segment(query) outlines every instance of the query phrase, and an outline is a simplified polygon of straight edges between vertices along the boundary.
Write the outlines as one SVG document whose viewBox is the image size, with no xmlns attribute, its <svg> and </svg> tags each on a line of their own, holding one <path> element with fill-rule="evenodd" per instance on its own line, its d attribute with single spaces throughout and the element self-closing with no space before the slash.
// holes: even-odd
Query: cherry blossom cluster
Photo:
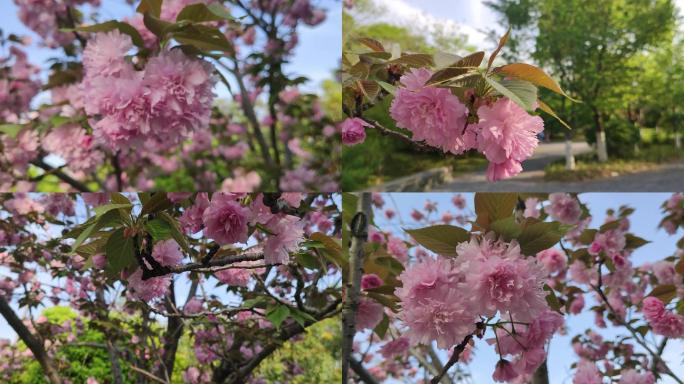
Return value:
<svg viewBox="0 0 684 384">
<path fill-rule="evenodd" d="M 73 33 L 60 31 L 60 28 L 70 24 L 73 26 L 75 15 L 74 11 L 79 5 L 88 4 L 95 7 L 100 6 L 100 0 L 70 0 L 52 1 L 30 0 L 14 0 L 14 2 L 19 8 L 19 19 L 30 29 L 39 35 L 42 39 L 41 43 L 48 47 L 53 48 L 69 45 L 76 39 Z"/>
<path fill-rule="evenodd" d="M 484 155 L 490 163 L 486 174 L 490 182 L 512 177 L 520 173 L 522 169 L 521 163 L 532 155 L 538 144 L 537 135 L 543 131 L 544 125 L 541 117 L 530 115 L 517 104 L 505 97 L 497 99 L 476 99 L 471 89 L 468 103 L 464 103 L 447 88 L 425 85 L 434 73 L 426 68 L 412 69 L 400 78 L 401 85 L 397 90 L 389 111 L 397 126 L 412 131 L 411 139 L 440 149 L 444 152 L 458 155 L 470 150 L 476 150 Z M 365 128 L 373 126 L 359 118 L 349 118 L 341 124 L 343 142 L 349 146 L 365 141 Z M 471 122 L 471 115 L 479 117 L 476 123 Z"/>
<path fill-rule="evenodd" d="M 407 268 L 398 278 L 404 285 L 395 292 L 401 301 L 402 312 L 399 316 L 407 328 L 406 334 L 412 344 L 429 344 L 434 340 L 439 348 L 448 349 L 460 343 L 466 336 L 477 332 L 477 324 L 484 319 L 492 319 L 497 315 L 502 319 L 495 328 L 498 337 L 487 341 L 495 345 L 501 357 L 493 376 L 496 381 L 510 381 L 519 376 L 532 374 L 546 357 L 545 343 L 563 324 L 562 316 L 554 312 L 547 306 L 542 288 L 546 276 L 542 267 L 534 258 L 524 258 L 516 242 L 508 243 L 496 240 L 491 234 L 458 245 L 458 258 L 452 260 L 441 257 L 434 259 L 428 258 Z M 506 359 L 509 355 L 515 358 L 513 363 Z"/>
<path fill-rule="evenodd" d="M 101 144 L 117 149 L 142 145 L 157 145 L 162 148 L 176 145 L 193 132 L 208 127 L 213 96 L 212 88 L 214 83 L 211 65 L 186 56 L 183 52 L 177 49 L 162 52 L 148 61 L 143 71 L 138 71 L 125 58 L 132 45 L 130 37 L 115 30 L 107 33 L 99 34 L 90 41 L 83 54 L 85 74 L 81 87 L 84 107 L 89 116 L 101 116 L 93 126 L 95 137 Z"/>
</svg>

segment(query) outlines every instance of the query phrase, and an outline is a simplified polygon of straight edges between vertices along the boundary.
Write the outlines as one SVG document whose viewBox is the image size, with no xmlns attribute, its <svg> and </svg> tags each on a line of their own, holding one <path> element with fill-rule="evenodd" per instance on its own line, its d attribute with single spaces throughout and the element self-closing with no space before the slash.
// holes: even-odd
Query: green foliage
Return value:
<svg viewBox="0 0 684 384">
<path fill-rule="evenodd" d="M 672 39 L 675 28 L 675 9 L 672 0 L 635 1 L 627 0 L 612 0 L 589 2 L 582 0 L 491 0 L 486 4 L 500 15 L 502 22 L 512 28 L 508 49 L 503 52 L 512 57 L 531 57 L 560 79 L 561 86 L 576 98 L 581 99 L 582 104 L 568 103 L 560 97 L 548 98 L 548 104 L 574 128 L 579 128 L 592 140 L 597 129 L 606 131 L 608 151 L 614 156 L 634 156 L 634 145 L 639 139 L 634 124 L 650 111 L 652 116 L 662 117 L 665 126 L 675 126 L 681 119 L 681 108 L 684 91 L 682 50 L 675 47 L 683 42 Z M 558 123 L 546 121 L 550 133 L 559 132 Z"/>
<path fill-rule="evenodd" d="M 262 362 L 253 377 L 264 379 L 267 383 L 281 383 L 286 381 L 293 384 L 318 383 L 341 383 L 340 351 L 341 337 L 340 322 L 339 318 L 332 318 L 320 322 L 308 328 L 302 340 L 295 342 L 288 341 L 271 356 Z M 294 367 L 298 367 L 297 372 L 293 374 Z"/>
<path fill-rule="evenodd" d="M 434 226 L 411 230 L 404 230 L 410 235 L 422 246 L 438 254 L 445 256 L 456 257 L 456 248 L 457 244 L 470 240 L 470 233 L 462 228 L 450 225 L 436 225 Z"/>
</svg>

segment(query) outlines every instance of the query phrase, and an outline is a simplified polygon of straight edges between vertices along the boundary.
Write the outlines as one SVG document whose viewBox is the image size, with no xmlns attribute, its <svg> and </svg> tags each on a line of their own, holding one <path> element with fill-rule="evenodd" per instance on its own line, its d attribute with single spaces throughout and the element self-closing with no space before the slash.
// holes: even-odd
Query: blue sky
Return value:
<svg viewBox="0 0 684 384">
<path fill-rule="evenodd" d="M 286 72 L 307 76 L 312 80 L 306 89 L 312 91 L 319 89 L 320 82 L 325 79 L 331 78 L 333 70 L 338 67 L 341 56 L 341 6 L 339 0 L 313 0 L 313 3 L 319 5 L 328 11 L 326 20 L 321 24 L 315 27 L 301 26 L 298 31 L 300 44 L 297 48 L 291 61 L 286 67 Z M 60 56 L 60 50 L 53 50 L 38 46 L 39 37 L 23 25 L 17 16 L 17 8 L 12 0 L 2 0 L 2 11 L 0 15 L 0 28 L 7 34 L 12 33 L 33 36 L 33 43 L 27 50 L 31 61 L 46 69 L 45 63 L 48 58 Z M 101 20 L 118 19 L 135 14 L 134 8 L 126 4 L 125 0 L 102 0 L 102 5 L 99 10 Z M 225 91 L 222 87 L 218 87 L 220 93 Z M 42 74 L 47 77 L 47 72 Z"/>
<path fill-rule="evenodd" d="M 681 230 L 678 236 L 670 236 L 662 230 L 656 228 L 662 217 L 660 206 L 671 194 L 641 193 L 592 193 L 580 195 L 581 201 L 587 204 L 594 218 L 591 226 L 600 225 L 604 220 L 606 210 L 610 208 L 616 209 L 623 204 L 637 209 L 631 217 L 631 232 L 652 242 L 638 249 L 630 258 L 636 267 L 647 261 L 656 261 L 673 254 L 676 249 L 676 242 L 682 235 Z M 453 193 L 394 193 L 383 195 L 386 203 L 385 208 L 391 208 L 398 212 L 398 217 L 389 221 L 382 215 L 376 214 L 375 221 L 378 228 L 398 231 L 402 227 L 414 227 L 415 223 L 410 217 L 410 212 L 415 208 L 421 210 L 427 198 L 438 203 L 440 213 L 448 211 L 454 214 L 458 213 L 451 201 Z M 556 335 L 552 340 L 550 348 L 549 365 L 551 384 L 572 384 L 572 373 L 570 365 L 578 359 L 572 350 L 570 340 L 575 334 L 584 332 L 587 328 L 595 328 L 592 314 L 584 314 L 565 318 L 569 334 L 565 336 Z M 498 358 L 493 348 L 478 340 L 476 344 L 475 356 L 468 369 L 472 375 L 474 384 L 492 383 L 491 374 Z M 684 377 L 684 368 L 682 361 L 684 354 L 684 340 L 669 342 L 664 358 L 679 377 Z M 473 212 L 473 194 L 463 194 L 467 201 L 469 210 Z M 617 333 L 605 330 L 597 329 L 607 339 L 614 337 Z M 591 306 L 590 296 L 586 295 L 587 309 Z M 673 380 L 665 380 L 660 383 L 673 383 Z M 404 223 L 400 225 L 399 216 Z M 445 353 L 441 353 L 446 362 Z"/>
</svg>

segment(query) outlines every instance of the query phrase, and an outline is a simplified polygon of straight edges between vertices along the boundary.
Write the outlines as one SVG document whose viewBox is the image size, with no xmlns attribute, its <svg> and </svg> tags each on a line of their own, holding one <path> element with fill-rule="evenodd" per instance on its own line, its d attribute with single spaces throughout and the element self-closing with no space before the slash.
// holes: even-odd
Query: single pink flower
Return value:
<svg viewBox="0 0 684 384">
<path fill-rule="evenodd" d="M 177 242 L 173 239 L 168 239 L 159 242 L 155 244 L 152 253 L 152 257 L 163 266 L 172 266 L 180 264 L 183 258 L 183 255 Z"/>
<path fill-rule="evenodd" d="M 222 193 L 214 193 L 210 203 L 203 214 L 203 221 L 206 228 L 206 236 L 214 240 L 221 245 L 225 244 L 246 243 L 248 236 L 248 224 L 250 217 L 250 212 L 248 208 L 242 206 L 236 199 L 234 195 Z"/>
<path fill-rule="evenodd" d="M 342 142 L 346 145 L 350 146 L 358 144 L 364 142 L 366 137 L 365 127 L 372 127 L 372 125 L 359 118 L 346 118 L 341 124 Z"/>
<path fill-rule="evenodd" d="M 492 377 L 495 382 L 507 382 L 511 381 L 517 377 L 518 377 L 518 374 L 513 366 L 508 360 L 502 359 L 497 362 L 494 373 L 493 373 Z"/>
<path fill-rule="evenodd" d="M 464 104 L 446 88 L 440 88 L 432 86 L 424 86 L 428 79 L 432 76 L 432 72 L 425 68 L 415 68 L 401 77 L 402 87 L 398 88 L 390 108 L 390 115 L 396 122 L 398 127 L 407 129 L 413 133 L 412 140 L 417 141 L 425 141 L 427 144 L 458 155 L 473 146 L 465 142 L 464 135 L 468 114 L 468 110 Z"/>
</svg>

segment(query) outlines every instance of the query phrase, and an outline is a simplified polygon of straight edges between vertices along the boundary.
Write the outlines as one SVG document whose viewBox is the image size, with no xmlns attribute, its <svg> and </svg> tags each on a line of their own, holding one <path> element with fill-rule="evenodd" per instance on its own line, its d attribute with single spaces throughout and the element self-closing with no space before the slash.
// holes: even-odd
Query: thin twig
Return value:
<svg viewBox="0 0 684 384">
<path fill-rule="evenodd" d="M 369 119 L 363 118 L 363 120 L 372 125 L 377 130 L 382 134 L 386 136 L 391 136 L 399 139 L 409 144 L 414 148 L 420 151 L 425 152 L 431 152 L 443 154 L 445 153 L 442 150 L 436 147 L 431 146 L 424 143 L 415 141 L 410 137 L 400 132 L 385 127 L 377 121 Z"/>
</svg>

